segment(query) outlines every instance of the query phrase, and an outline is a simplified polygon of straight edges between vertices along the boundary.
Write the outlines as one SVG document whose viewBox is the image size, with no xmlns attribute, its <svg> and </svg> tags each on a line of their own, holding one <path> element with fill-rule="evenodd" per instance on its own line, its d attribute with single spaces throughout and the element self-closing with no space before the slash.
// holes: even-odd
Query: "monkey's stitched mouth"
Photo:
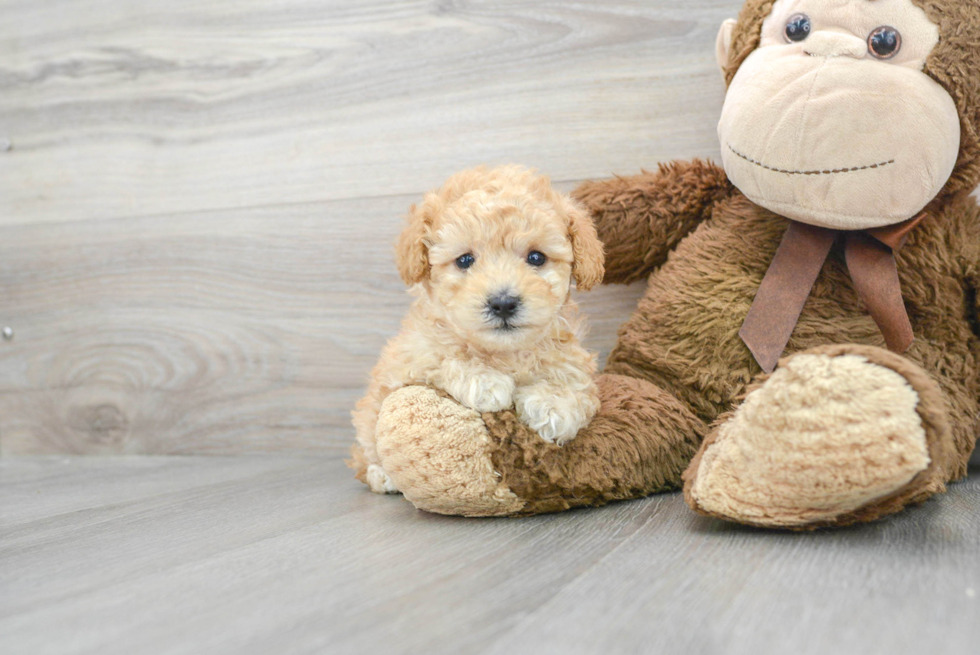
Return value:
<svg viewBox="0 0 980 655">
<path fill-rule="evenodd" d="M 833 169 L 802 171 L 797 171 L 775 168 L 757 161 L 737 151 L 729 144 L 727 144 L 730 151 L 739 157 L 757 166 L 770 171 L 792 175 L 825 175 L 854 172 L 880 168 L 896 163 L 894 159 L 874 164 L 857 167 Z"/>
</svg>

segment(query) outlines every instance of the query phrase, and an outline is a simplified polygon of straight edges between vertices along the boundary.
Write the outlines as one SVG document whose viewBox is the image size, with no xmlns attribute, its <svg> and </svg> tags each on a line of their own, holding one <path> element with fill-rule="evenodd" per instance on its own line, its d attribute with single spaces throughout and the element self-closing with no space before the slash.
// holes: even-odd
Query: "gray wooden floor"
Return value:
<svg viewBox="0 0 980 655">
<path fill-rule="evenodd" d="M 785 534 L 734 527 L 692 515 L 675 494 L 595 509 L 521 520 L 466 520 L 419 513 L 400 497 L 373 496 L 353 481 L 339 459 L 277 456 L 202 458 L 0 458 L 0 650 L 4 655 L 178 653 L 746 653 L 913 653 L 976 654 L 980 646 L 980 470 L 937 500 L 881 523 L 833 532 Z"/>
</svg>

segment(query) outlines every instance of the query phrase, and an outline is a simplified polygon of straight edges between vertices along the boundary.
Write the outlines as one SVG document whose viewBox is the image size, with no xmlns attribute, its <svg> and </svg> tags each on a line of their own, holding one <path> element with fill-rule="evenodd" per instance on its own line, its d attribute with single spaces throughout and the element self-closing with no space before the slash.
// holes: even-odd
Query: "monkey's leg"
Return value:
<svg viewBox="0 0 980 655">
<path fill-rule="evenodd" d="M 742 406 L 718 420 L 684 475 L 686 499 L 692 508 L 703 514 L 750 525 L 796 529 L 809 529 L 868 521 L 896 512 L 945 489 L 946 472 L 955 453 L 944 398 L 937 384 L 919 367 L 901 356 L 870 346 L 833 346 L 811 350 L 784 359 L 777 370 L 748 393 Z"/>
<path fill-rule="evenodd" d="M 519 421 L 513 411 L 481 415 L 428 387 L 409 387 L 394 393 L 384 402 L 377 430 L 378 451 L 384 468 L 400 491 L 420 509 L 437 513 L 470 516 L 521 515 L 559 511 L 582 506 L 592 506 L 679 488 L 682 473 L 704 435 L 707 426 L 684 404 L 649 382 L 616 375 L 601 375 L 597 380 L 602 405 L 596 417 L 575 439 L 561 447 L 545 441 Z"/>
</svg>

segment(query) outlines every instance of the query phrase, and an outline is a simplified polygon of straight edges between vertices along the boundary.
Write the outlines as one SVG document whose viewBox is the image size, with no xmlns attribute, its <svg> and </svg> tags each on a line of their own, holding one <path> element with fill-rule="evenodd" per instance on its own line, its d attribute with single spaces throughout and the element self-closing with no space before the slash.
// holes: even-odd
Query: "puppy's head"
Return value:
<svg viewBox="0 0 980 655">
<path fill-rule="evenodd" d="M 429 299 L 444 321 L 463 337 L 490 349 L 514 348 L 540 337 L 553 323 L 568 300 L 573 277 L 579 289 L 588 289 L 601 281 L 603 274 L 603 249 L 587 211 L 571 199 L 553 190 L 548 179 L 522 167 L 507 166 L 493 169 L 480 168 L 455 174 L 440 190 L 427 194 L 422 203 L 412 209 L 397 248 L 398 269 L 408 285 L 423 284 Z"/>
</svg>

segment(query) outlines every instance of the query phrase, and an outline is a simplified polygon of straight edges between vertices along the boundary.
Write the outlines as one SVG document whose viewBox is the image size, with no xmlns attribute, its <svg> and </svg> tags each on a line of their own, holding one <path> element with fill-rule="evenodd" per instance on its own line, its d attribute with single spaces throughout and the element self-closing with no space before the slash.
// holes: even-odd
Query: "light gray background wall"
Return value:
<svg viewBox="0 0 980 655">
<path fill-rule="evenodd" d="M 579 180 L 639 170 L 673 158 L 717 157 L 715 126 L 724 92 L 713 58 L 715 31 L 741 4 L 738 0 L 542 2 L 175 0 L 5 0 L 0 23 L 0 325 L 13 327 L 15 339 L 0 342 L 0 453 L 172 454 L 345 449 L 352 433 L 347 416 L 384 341 L 395 332 L 408 301 L 391 259 L 391 246 L 408 206 L 454 171 L 481 163 L 519 162 L 538 167 L 568 190 Z M 588 344 L 606 354 L 643 285 L 602 289 L 581 298 L 594 327 Z"/>
</svg>

